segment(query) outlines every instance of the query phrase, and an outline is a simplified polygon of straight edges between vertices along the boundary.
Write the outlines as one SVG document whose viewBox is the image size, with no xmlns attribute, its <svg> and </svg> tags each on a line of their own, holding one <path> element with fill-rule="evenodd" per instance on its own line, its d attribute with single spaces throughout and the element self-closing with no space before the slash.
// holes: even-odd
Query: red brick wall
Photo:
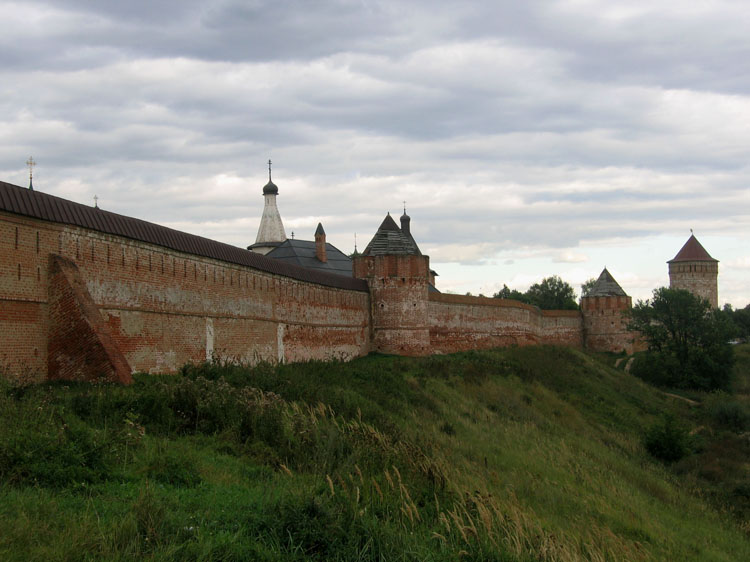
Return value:
<svg viewBox="0 0 750 562">
<path fill-rule="evenodd" d="M 29 222 L 0 213 L 0 369 L 10 378 L 27 382 L 39 380 L 46 375 L 47 363 L 47 259 L 50 236 L 47 229 L 30 227 Z"/>
<path fill-rule="evenodd" d="M 128 384 L 132 382 L 131 369 L 119 348 L 114 343 L 110 328 L 104 321 L 96 305 L 88 292 L 78 267 L 70 260 L 54 254 L 50 256 L 48 294 L 49 329 L 47 342 L 48 356 L 48 379 L 94 381 L 103 380 Z"/>
<path fill-rule="evenodd" d="M 212 356 L 249 361 L 265 360 L 350 359 L 375 349 L 389 353 L 417 355 L 510 345 L 548 343 L 583 346 L 584 318 L 579 311 L 544 311 L 515 301 L 428 293 L 429 258 L 425 256 L 370 256 L 354 259 L 355 276 L 369 280 L 370 293 L 337 289 L 290 279 L 242 266 L 178 252 L 119 237 L 0 212 L 0 371 L 16 379 L 41 380 L 48 376 L 50 313 L 48 256 L 61 255 L 75 263 L 86 290 L 98 310 L 114 344 L 135 371 L 172 372 L 188 361 L 200 361 Z M 606 306 L 599 315 L 588 314 L 588 337 L 594 348 L 612 345 L 619 336 L 604 325 L 611 320 Z"/>
<path fill-rule="evenodd" d="M 594 351 L 620 352 L 624 350 L 628 353 L 632 353 L 635 349 L 634 334 L 627 330 L 628 317 L 627 313 L 633 304 L 630 296 L 603 296 L 599 297 L 585 297 L 581 299 L 581 305 L 584 321 L 585 347 Z"/>
<path fill-rule="evenodd" d="M 372 341 L 373 349 L 385 353 L 416 356 L 431 354 L 429 331 L 428 287 L 429 261 L 428 256 L 408 255 L 389 255 L 387 256 L 359 256 L 354 259 L 353 268 L 355 277 L 367 279 L 371 293 Z"/>
<path fill-rule="evenodd" d="M 189 361 L 200 361 L 212 355 L 249 361 L 266 360 L 300 361 L 310 358 L 350 358 L 370 352 L 369 299 L 368 293 L 336 289 L 286 278 L 245 267 L 173 251 L 123 238 L 0 212 L 0 367 L 14 376 L 40 380 L 47 376 L 47 334 L 49 330 L 48 290 L 48 255 L 64 255 L 77 265 L 87 289 L 112 333 L 112 339 L 135 371 L 170 372 Z"/>
<path fill-rule="evenodd" d="M 447 353 L 466 350 L 514 345 L 554 344 L 582 346 L 582 319 L 579 311 L 541 311 L 535 307 L 512 300 L 429 293 L 430 342 L 432 350 Z"/>
</svg>

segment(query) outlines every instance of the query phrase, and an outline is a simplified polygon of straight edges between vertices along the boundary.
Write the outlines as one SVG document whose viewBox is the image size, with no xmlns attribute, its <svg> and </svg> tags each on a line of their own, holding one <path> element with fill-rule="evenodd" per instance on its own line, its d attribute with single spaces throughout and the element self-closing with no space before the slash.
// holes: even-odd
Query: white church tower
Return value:
<svg viewBox="0 0 750 562">
<path fill-rule="evenodd" d="M 286 240 L 287 238 L 276 202 L 276 198 L 278 194 L 278 187 L 271 181 L 271 160 L 269 160 L 269 180 L 263 189 L 264 200 L 265 200 L 263 212 L 255 243 L 247 248 L 251 251 L 262 254 L 266 254 Z"/>
</svg>

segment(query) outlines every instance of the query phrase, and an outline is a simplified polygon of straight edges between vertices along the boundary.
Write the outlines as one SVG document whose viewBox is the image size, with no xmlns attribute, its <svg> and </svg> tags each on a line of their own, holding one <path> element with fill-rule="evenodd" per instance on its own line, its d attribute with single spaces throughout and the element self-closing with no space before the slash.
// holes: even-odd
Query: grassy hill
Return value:
<svg viewBox="0 0 750 562">
<path fill-rule="evenodd" d="M 164 560 L 750 560 L 748 407 L 750 348 L 741 348 L 736 396 L 716 395 L 669 396 L 608 365 L 613 359 L 564 348 L 536 346 L 415 359 L 373 355 L 353 362 L 244 367 L 212 363 L 185 367 L 179 376 L 138 376 L 131 387 L 60 385 L 0 389 L 0 560 L 128 560 L 136 558 Z M 666 424 L 675 427 L 689 454 L 667 466 L 646 453 L 643 436 Z"/>
</svg>

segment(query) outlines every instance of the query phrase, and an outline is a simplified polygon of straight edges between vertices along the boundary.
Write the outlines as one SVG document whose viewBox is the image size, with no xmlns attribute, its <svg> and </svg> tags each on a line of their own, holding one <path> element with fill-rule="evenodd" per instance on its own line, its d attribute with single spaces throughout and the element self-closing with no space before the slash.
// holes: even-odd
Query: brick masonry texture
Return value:
<svg viewBox="0 0 750 562">
<path fill-rule="evenodd" d="M 669 263 L 669 269 L 670 287 L 677 289 L 685 289 L 702 298 L 708 300 L 713 308 L 718 308 L 718 263 L 705 261 L 682 261 L 678 262 Z"/>
<path fill-rule="evenodd" d="M 618 315 L 624 303 L 593 302 L 582 311 L 544 311 L 515 301 L 428 293 L 429 257 L 417 255 L 360 256 L 353 261 L 355 276 L 366 280 L 369 291 L 320 284 L 232 262 L 192 254 L 91 229 L 0 211 L 0 372 L 15 381 L 30 382 L 51 378 L 128 380 L 123 371 L 174 372 L 183 364 L 213 357 L 251 362 L 349 359 L 375 351 L 408 355 L 424 355 L 498 346 L 548 343 L 607 350 L 628 348 Z"/>
<path fill-rule="evenodd" d="M 535 307 L 511 300 L 431 293 L 429 297 L 430 347 L 435 352 L 448 353 L 465 350 L 514 345 L 555 344 L 579 347 L 583 346 L 582 314 L 578 311 L 542 311 Z"/>
<path fill-rule="evenodd" d="M 419 255 L 379 255 L 377 256 L 358 256 L 353 259 L 353 270 L 356 277 L 367 279 L 370 288 L 373 346 L 377 351 L 402 355 L 426 355 L 431 353 L 429 331 L 428 289 L 429 269 L 429 257 Z"/>
<path fill-rule="evenodd" d="M 369 295 L 365 292 L 334 288 L 292 279 L 242 266 L 180 252 L 90 230 L 0 212 L 0 367 L 11 379 L 30 381 L 65 375 L 49 371 L 49 333 L 66 308 L 55 303 L 55 311 L 50 312 L 50 255 L 62 256 L 74 264 L 113 341 L 133 371 L 173 372 L 185 363 L 215 357 L 251 361 L 300 361 L 310 359 L 349 359 L 370 352 Z M 85 348 L 91 342 L 82 335 L 78 345 Z M 51 294 L 58 294 L 56 280 Z"/>
<path fill-rule="evenodd" d="M 61 256 L 50 255 L 48 301 L 49 324 L 48 343 L 48 379 L 93 381 L 98 380 L 128 384 L 132 382 L 130 367 L 120 350 L 114 343 L 109 325 L 105 323 L 90 295 L 75 263 Z"/>
<path fill-rule="evenodd" d="M 632 299 L 628 296 L 601 296 L 599 297 L 585 297 L 581 299 L 581 308 L 584 320 L 584 332 L 587 347 L 599 351 L 620 352 L 633 353 L 638 346 L 634 339 L 633 333 L 627 331 L 628 312 L 632 305 Z"/>
</svg>

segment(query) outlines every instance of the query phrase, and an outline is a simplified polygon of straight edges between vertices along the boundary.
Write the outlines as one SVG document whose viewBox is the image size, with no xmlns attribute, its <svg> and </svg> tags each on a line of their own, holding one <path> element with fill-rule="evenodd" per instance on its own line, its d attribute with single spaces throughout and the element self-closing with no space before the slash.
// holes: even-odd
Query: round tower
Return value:
<svg viewBox="0 0 750 562">
<path fill-rule="evenodd" d="M 633 334 L 627 330 L 627 320 L 628 312 L 632 305 L 632 298 L 627 295 L 607 269 L 605 267 L 594 285 L 586 295 L 582 296 L 580 305 L 584 323 L 584 341 L 586 348 L 595 351 L 617 352 L 624 351 L 632 354 L 634 346 Z"/>
<path fill-rule="evenodd" d="M 718 260 L 712 258 L 699 242 L 693 233 L 675 257 L 667 262 L 669 268 L 670 288 L 685 289 L 697 296 L 707 300 L 713 308 L 718 308 Z"/>
</svg>

